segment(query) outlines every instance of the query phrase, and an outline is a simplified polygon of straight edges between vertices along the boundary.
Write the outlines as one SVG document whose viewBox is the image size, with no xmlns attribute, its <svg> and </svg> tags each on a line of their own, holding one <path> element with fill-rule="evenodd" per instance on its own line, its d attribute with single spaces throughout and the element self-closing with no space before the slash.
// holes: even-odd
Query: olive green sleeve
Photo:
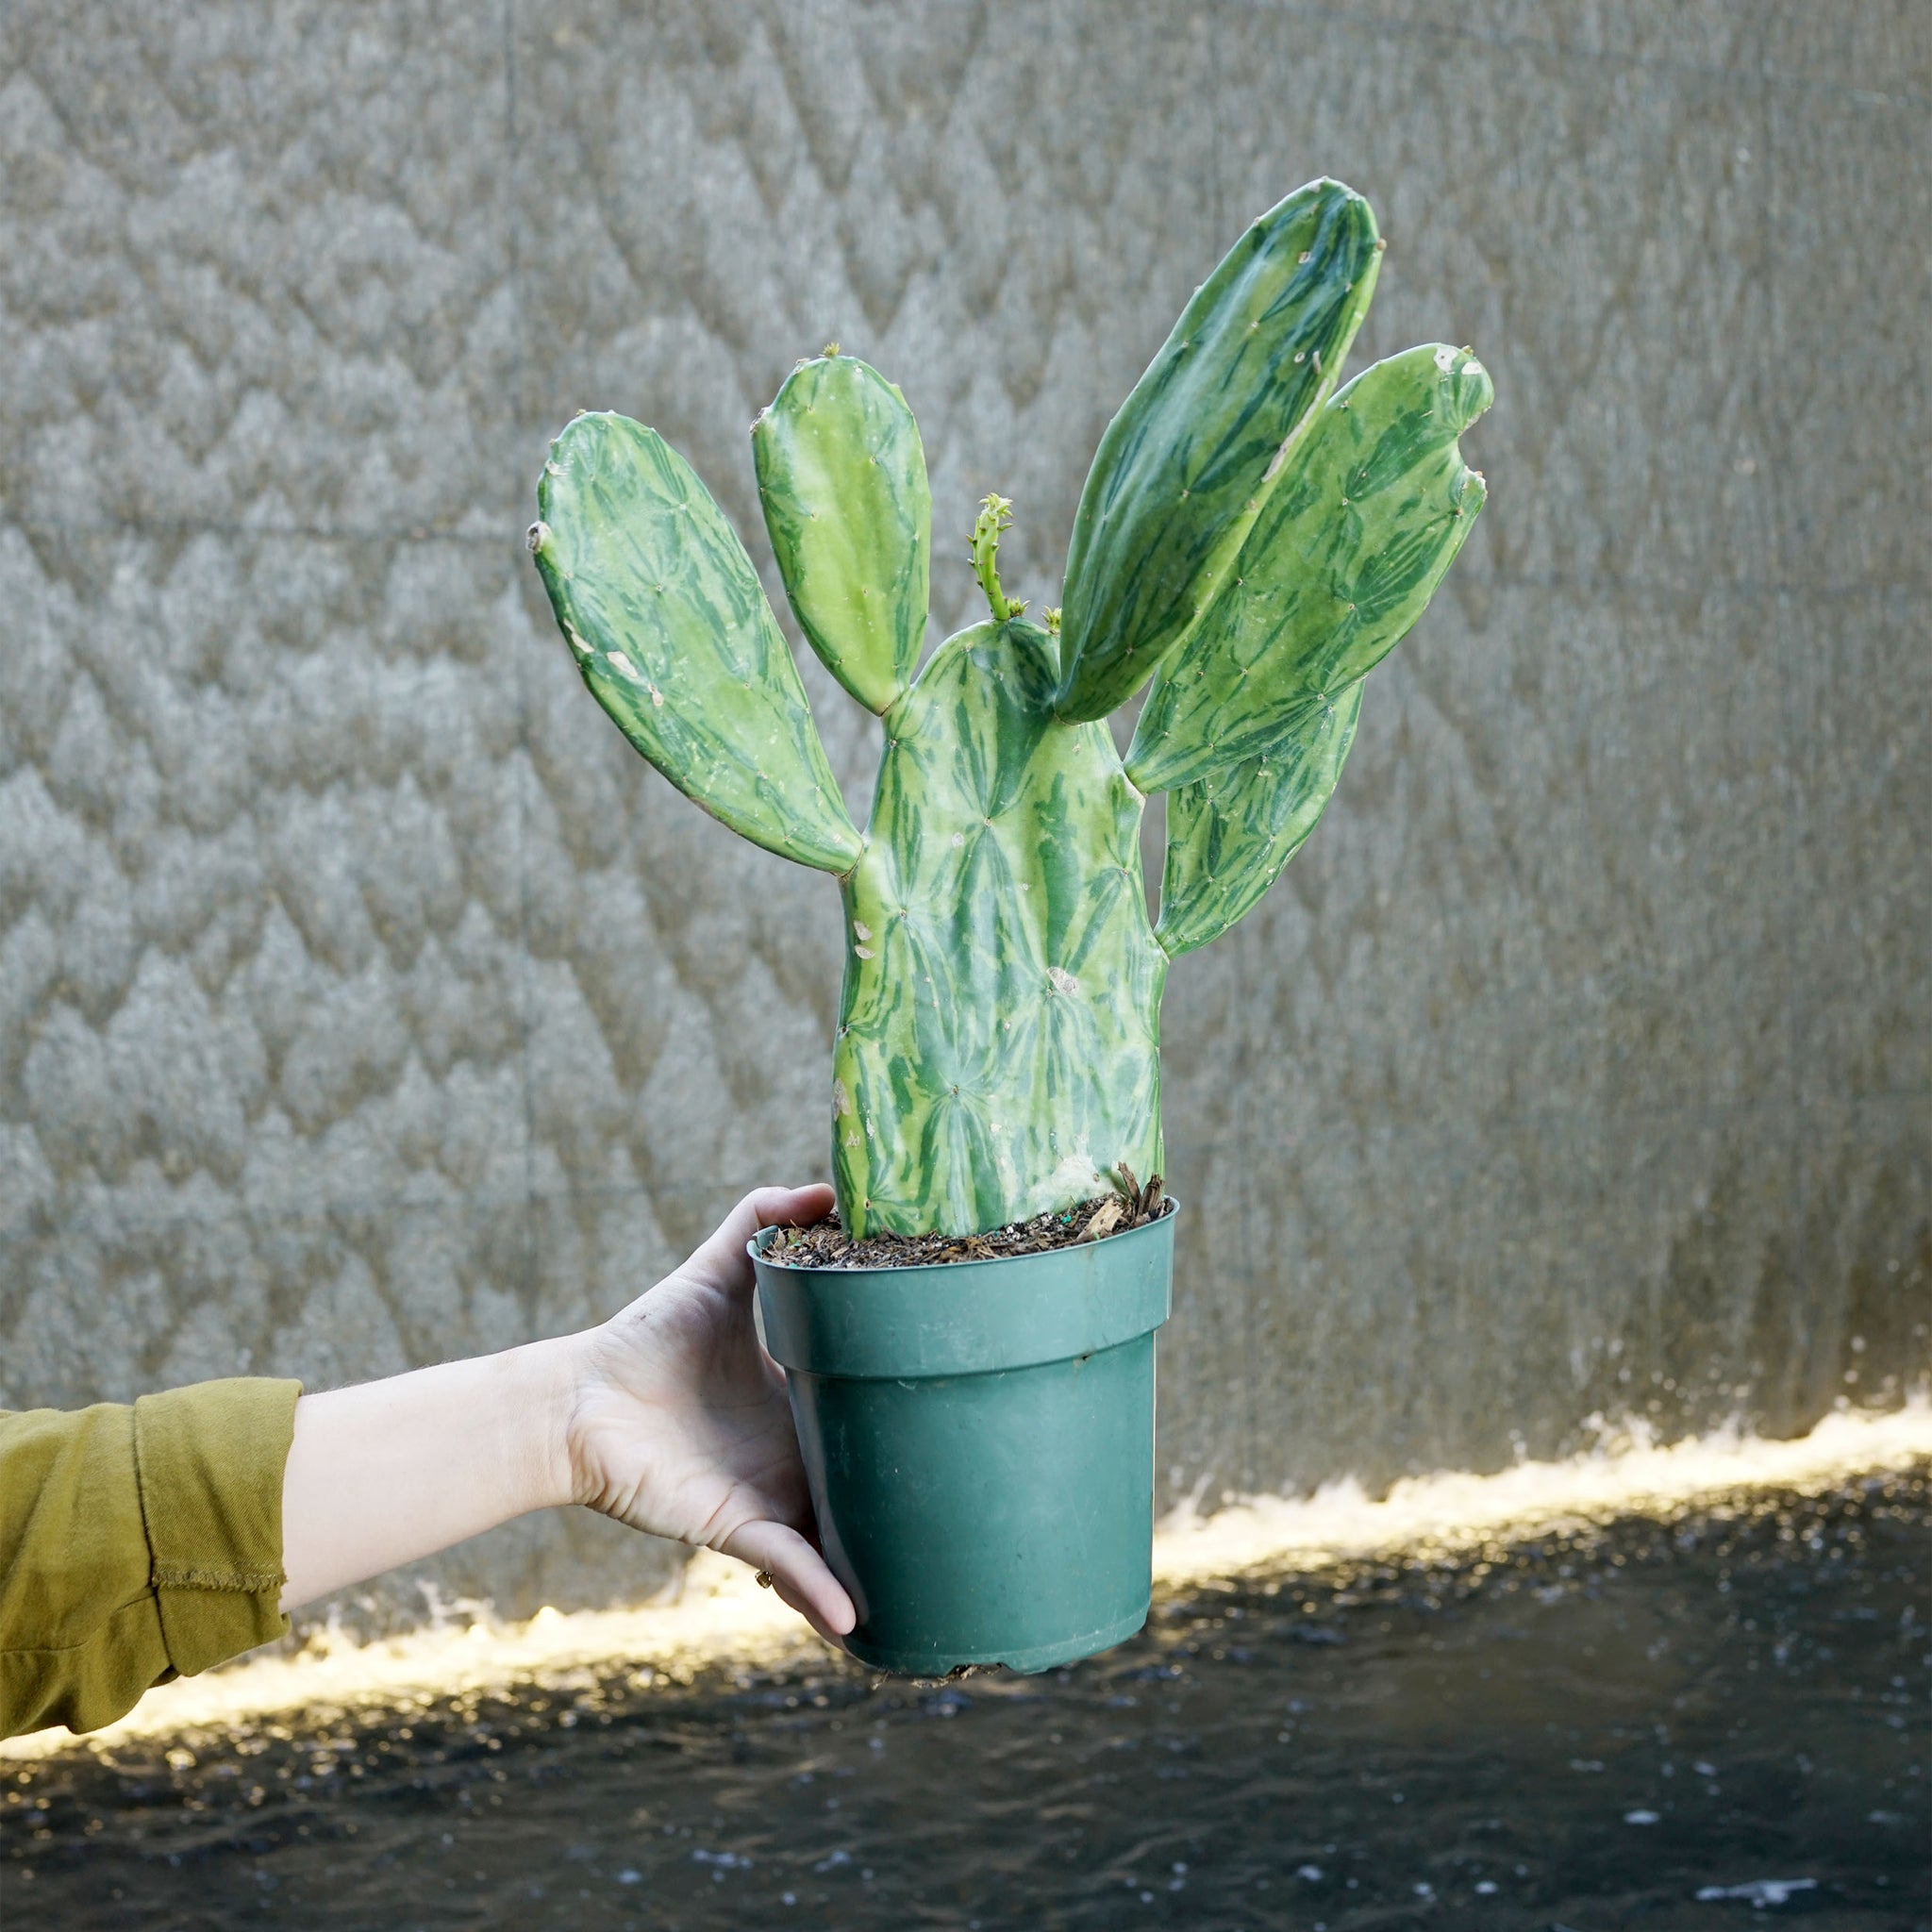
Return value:
<svg viewBox="0 0 1932 1932">
<path fill-rule="evenodd" d="M 153 1684 L 199 1672 L 287 1631 L 277 1602 L 283 1583 L 281 1494 L 299 1382 L 237 1377 L 82 1410 L 0 1413 L 0 1737 L 61 1724 L 79 1733 L 121 1717 Z"/>
</svg>

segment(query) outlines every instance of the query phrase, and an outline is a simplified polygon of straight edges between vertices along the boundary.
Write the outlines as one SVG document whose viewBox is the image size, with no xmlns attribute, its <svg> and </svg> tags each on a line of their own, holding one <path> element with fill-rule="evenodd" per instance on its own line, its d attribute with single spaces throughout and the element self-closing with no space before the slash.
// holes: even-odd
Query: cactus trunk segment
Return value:
<svg viewBox="0 0 1932 1932">
<path fill-rule="evenodd" d="M 799 365 L 752 428 L 760 501 L 790 601 L 808 641 L 831 673 L 860 704 L 883 715 L 908 687 L 924 643 L 928 604 L 930 495 L 921 439 L 900 391 L 858 358 L 828 353 Z"/>
<path fill-rule="evenodd" d="M 744 838 L 798 862 L 841 874 L 851 869 L 861 848 L 826 760 L 793 659 L 742 545 L 690 465 L 653 431 L 617 414 L 580 414 L 554 442 L 539 486 L 540 521 L 529 537 L 557 617 L 589 688 L 627 738 L 673 784 Z"/>
<path fill-rule="evenodd" d="M 1168 797 L 1168 839 L 1157 939 L 1172 958 L 1213 941 L 1253 908 L 1310 835 L 1331 795 L 1355 736 L 1365 683 L 1357 680 L 1332 702 L 1322 705 L 1271 750 L 1173 791 Z"/>
<path fill-rule="evenodd" d="M 977 625 L 943 644 L 886 724 L 887 741 L 864 857 L 844 883 L 848 953 L 834 1067 L 834 1164 L 841 1215 L 850 1230 L 974 1232 L 1091 1196 L 1100 1173 L 1124 1160 L 1141 1174 L 1159 1171 L 1158 1016 L 1167 960 L 1149 928 L 1139 858 L 1140 797 L 1126 781 L 1106 724 L 1065 725 L 1050 716 L 1054 651 L 1046 631 L 1019 621 Z"/>
<path fill-rule="evenodd" d="M 1171 335 L 1103 437 L 1077 509 L 1065 582 L 1058 713 L 1073 722 L 1103 718 L 1132 694 L 1193 630 L 1277 482 L 1291 466 L 1295 446 L 1335 380 L 1371 297 L 1381 254 L 1368 204 L 1339 183 L 1323 180 L 1297 191 L 1252 226 L 1190 302 Z"/>
<path fill-rule="evenodd" d="M 1143 791 L 1171 790 L 1263 752 L 1372 669 L 1413 625 L 1468 534 L 1485 500 L 1484 481 L 1463 463 L 1457 438 L 1487 408 L 1494 393 L 1487 372 L 1467 352 L 1428 344 L 1374 365 L 1325 404 L 1301 458 L 1253 527 L 1233 575 L 1187 647 L 1165 664 L 1151 689 L 1127 758 L 1128 774 Z"/>
</svg>

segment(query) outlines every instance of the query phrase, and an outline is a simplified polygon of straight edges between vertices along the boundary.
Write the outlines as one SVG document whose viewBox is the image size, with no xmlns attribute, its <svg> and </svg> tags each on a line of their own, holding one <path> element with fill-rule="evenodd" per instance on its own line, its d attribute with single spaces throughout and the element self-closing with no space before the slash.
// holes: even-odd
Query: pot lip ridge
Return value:
<svg viewBox="0 0 1932 1932">
<path fill-rule="evenodd" d="M 804 1267 L 770 1257 L 763 1250 L 779 1224 L 760 1229 L 746 1242 L 746 1250 L 758 1269 L 798 1278 L 833 1281 L 853 1277 L 876 1277 L 891 1274 L 945 1274 L 1020 1264 L 1041 1264 L 1060 1257 L 1096 1252 L 1167 1229 L 1177 1220 L 1183 1205 L 1178 1195 L 1167 1194 L 1162 1213 L 1137 1227 L 1103 1236 L 1091 1242 L 1078 1242 L 1026 1253 L 979 1257 L 962 1260 L 872 1264 L 850 1267 Z"/>
<path fill-rule="evenodd" d="M 767 1261 L 751 1243 L 766 1349 L 789 1372 L 833 1379 L 923 1382 L 1033 1368 L 1091 1356 L 1150 1336 L 1171 1314 L 1175 1214 L 1172 1211 L 1125 1234 L 1028 1254 L 945 1263 L 923 1262 L 892 1267 L 809 1268 Z"/>
</svg>

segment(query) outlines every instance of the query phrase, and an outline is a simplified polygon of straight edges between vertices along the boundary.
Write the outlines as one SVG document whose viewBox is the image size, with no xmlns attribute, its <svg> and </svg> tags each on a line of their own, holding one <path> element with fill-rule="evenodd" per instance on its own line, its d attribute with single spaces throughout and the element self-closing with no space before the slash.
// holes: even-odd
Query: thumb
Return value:
<svg viewBox="0 0 1932 1932">
<path fill-rule="evenodd" d="M 748 1293 L 754 1278 L 745 1245 L 764 1227 L 779 1224 L 810 1224 L 825 1218 L 832 1210 L 834 1196 L 830 1187 L 820 1182 L 801 1188 L 766 1187 L 755 1190 L 741 1199 L 708 1239 L 691 1256 L 680 1273 L 729 1294 Z"/>
</svg>

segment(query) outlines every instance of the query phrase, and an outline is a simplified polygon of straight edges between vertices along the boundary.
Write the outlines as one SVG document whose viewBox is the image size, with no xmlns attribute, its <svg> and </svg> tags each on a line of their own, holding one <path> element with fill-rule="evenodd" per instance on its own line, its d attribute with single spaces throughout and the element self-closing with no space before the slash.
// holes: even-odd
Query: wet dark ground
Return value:
<svg viewBox="0 0 1932 1932">
<path fill-rule="evenodd" d="M 1395 1925 L 1721 1928 L 1781 1916 L 1874 1931 L 1932 1925 L 1927 1691 L 1932 1470 L 1813 1497 L 1762 1496 L 1681 1517 L 1491 1549 L 1454 1567 L 1423 1561 L 1208 1590 L 1160 1605 L 1146 1635 L 1103 1658 L 1039 1680 L 991 1676 L 939 1686 L 876 1680 L 844 1662 L 638 1690 L 626 1672 L 585 1688 L 466 1699 L 369 1721 L 269 1726 L 239 1737 L 0 1767 L 0 1928 L 299 1927 L 1049 1927 L 1348 1928 Z"/>
</svg>

